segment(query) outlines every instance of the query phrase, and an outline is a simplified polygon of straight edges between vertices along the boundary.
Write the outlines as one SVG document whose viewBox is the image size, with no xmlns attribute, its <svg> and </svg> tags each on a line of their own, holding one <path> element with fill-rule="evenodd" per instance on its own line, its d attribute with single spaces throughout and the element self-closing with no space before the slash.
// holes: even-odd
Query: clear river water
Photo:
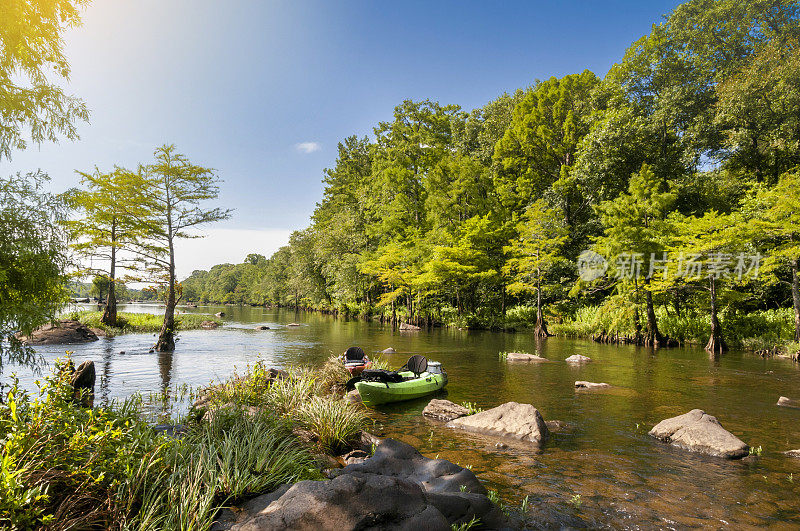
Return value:
<svg viewBox="0 0 800 531">
<path fill-rule="evenodd" d="M 546 419 L 567 422 L 568 430 L 553 435 L 541 452 L 515 445 L 500 449 L 492 439 L 456 432 L 420 416 L 428 398 L 375 408 L 373 433 L 409 442 L 430 458 L 438 456 L 471 468 L 489 489 L 496 489 L 504 501 L 518 505 L 527 496 L 531 521 L 544 526 L 577 526 L 623 528 L 800 528 L 800 459 L 785 456 L 782 451 L 800 448 L 800 410 L 775 406 L 780 395 L 800 400 L 800 365 L 784 358 L 765 359 L 737 350 L 715 358 L 699 348 L 653 349 L 553 338 L 537 342 L 531 334 L 441 329 L 401 332 L 380 324 L 308 313 L 240 306 L 203 306 L 180 311 L 210 314 L 225 311 L 224 325 L 220 329 L 182 332 L 174 354 L 147 353 L 154 340 L 153 334 L 130 334 L 70 347 L 75 361 L 94 360 L 98 374 L 97 396 L 100 401 L 126 397 L 137 392 L 162 392 L 182 385 L 203 386 L 261 359 L 274 368 L 299 363 L 317 364 L 355 344 L 369 353 L 393 347 L 398 353 L 386 356 L 393 365 L 401 366 L 410 355 L 419 353 L 442 362 L 450 381 L 442 396 L 457 403 L 468 401 L 486 409 L 511 401 L 534 404 Z M 696 407 L 716 416 L 724 427 L 761 452 L 760 457 L 733 462 L 691 453 L 664 444 L 646 435 L 659 420 L 687 412 Z M 537 352 L 553 363 L 524 364 L 503 362 L 497 354 L 504 351 Z M 606 382 L 615 387 L 604 391 L 575 391 L 575 380 Z M 44 346 L 37 349 L 49 362 L 63 354 L 66 346 Z M 24 386 L 33 387 L 33 374 L 8 365 L 3 380 L 16 370 Z M 587 355 L 594 361 L 577 367 L 562 361 L 573 353 Z M 119 310 L 160 313 L 157 305 L 127 305 Z M 301 327 L 285 327 L 290 322 L 300 323 Z M 255 330 L 262 324 L 271 330 Z"/>
</svg>

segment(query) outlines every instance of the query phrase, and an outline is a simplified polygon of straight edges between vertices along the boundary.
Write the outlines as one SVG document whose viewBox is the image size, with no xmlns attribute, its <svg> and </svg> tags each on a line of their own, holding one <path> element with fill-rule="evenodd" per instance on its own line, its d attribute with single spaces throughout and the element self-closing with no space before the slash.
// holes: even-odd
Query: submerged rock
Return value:
<svg viewBox="0 0 800 531">
<path fill-rule="evenodd" d="M 270 327 L 268 326 L 262 326 L 264 325 L 256 327 L 257 330 L 270 330 Z"/>
<path fill-rule="evenodd" d="M 447 400 L 432 399 L 424 409 L 422 413 L 426 417 L 441 421 L 446 422 L 468 415 L 469 411 L 465 407 Z"/>
<path fill-rule="evenodd" d="M 543 444 L 549 436 L 549 430 L 540 412 L 533 405 L 509 402 L 497 407 L 469 416 L 459 418 L 447 423 L 448 427 L 463 429 L 469 431 L 494 436 L 507 437 L 539 445 Z"/>
<path fill-rule="evenodd" d="M 420 327 L 412 324 L 406 323 L 400 323 L 399 328 L 399 330 L 404 331 L 416 331 L 420 330 Z"/>
<path fill-rule="evenodd" d="M 592 361 L 592 359 L 586 356 L 578 354 L 574 354 L 565 359 L 566 362 L 571 363 L 583 363 Z"/>
<path fill-rule="evenodd" d="M 289 327 L 297 327 L 302 326 L 298 323 L 290 323 L 285 326 Z"/>
<path fill-rule="evenodd" d="M 475 516 L 488 528 L 499 528 L 505 526 L 505 520 L 500 510 L 485 495 L 485 490 L 472 472 L 446 461 L 426 459 L 410 445 L 387 438 L 377 449 L 374 456 L 361 463 L 353 464 L 333 472 L 334 478 L 328 481 L 302 481 L 290 486 L 286 484 L 273 493 L 261 496 L 246 503 L 237 512 L 225 512 L 212 529 L 220 530 L 253 531 L 288 529 L 308 530 L 327 529 L 391 529 L 450 530 L 452 525 L 468 522 Z"/>
<path fill-rule="evenodd" d="M 201 328 L 206 329 L 215 329 L 219 327 L 219 323 L 215 321 L 205 320 L 207 321 L 202 321 L 200 324 Z"/>
<path fill-rule="evenodd" d="M 90 328 L 76 320 L 61 320 L 57 322 L 45 325 L 37 329 L 29 336 L 16 336 L 19 340 L 26 344 L 33 345 L 58 344 L 70 344 L 97 341 L 98 337 Z"/>
<path fill-rule="evenodd" d="M 613 387 L 609 384 L 601 382 L 600 383 L 584 381 L 576 381 L 574 385 L 576 389 L 603 389 L 610 388 Z"/>
<path fill-rule="evenodd" d="M 780 396 L 776 405 L 784 407 L 795 408 L 800 409 L 800 400 L 795 400 L 787 398 L 788 397 Z"/>
<path fill-rule="evenodd" d="M 513 352 L 507 354 L 506 361 L 511 362 L 521 361 L 526 362 L 549 362 L 550 360 L 534 354 L 518 353 Z"/>
<path fill-rule="evenodd" d="M 723 428 L 716 418 L 699 409 L 694 409 L 688 413 L 661 421 L 648 433 L 653 437 L 687 450 L 730 459 L 738 459 L 749 455 L 749 446 L 738 438 Z"/>
</svg>

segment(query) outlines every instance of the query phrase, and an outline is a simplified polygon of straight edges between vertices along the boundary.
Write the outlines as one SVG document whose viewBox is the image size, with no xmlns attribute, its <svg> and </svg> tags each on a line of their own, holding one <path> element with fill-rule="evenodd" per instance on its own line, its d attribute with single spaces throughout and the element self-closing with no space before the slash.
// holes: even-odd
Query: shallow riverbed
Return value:
<svg viewBox="0 0 800 531">
<path fill-rule="evenodd" d="M 399 353 L 387 356 L 393 365 L 401 366 L 411 354 L 420 353 L 442 362 L 451 380 L 444 395 L 454 402 L 470 401 L 485 409 L 510 401 L 533 403 L 547 420 L 561 420 L 571 425 L 568 432 L 555 434 L 541 453 L 515 447 L 499 450 L 493 440 L 453 432 L 420 416 L 427 399 L 379 407 L 375 413 L 375 432 L 411 443 L 429 457 L 437 456 L 472 467 L 474 472 L 509 503 L 519 504 L 527 495 L 532 519 L 546 525 L 560 524 L 636 528 L 732 527 L 769 526 L 788 529 L 800 527 L 800 459 L 787 458 L 781 451 L 800 448 L 800 411 L 774 406 L 781 395 L 800 399 L 800 365 L 785 359 L 762 359 L 748 353 L 732 352 L 716 358 L 699 349 L 685 348 L 656 351 L 637 347 L 601 345 L 585 341 L 551 338 L 538 344 L 531 335 L 442 329 L 402 333 L 378 324 L 337 319 L 321 315 L 232 306 L 204 306 L 180 311 L 212 314 L 225 311 L 224 326 L 218 330 L 182 332 L 174 354 L 147 353 L 155 338 L 150 334 L 127 335 L 69 347 L 77 364 L 84 359 L 94 359 L 98 373 L 97 397 L 104 401 L 141 392 L 171 390 L 180 385 L 198 386 L 222 379 L 260 358 L 275 368 L 294 363 L 318 363 L 354 344 L 371 353 L 392 346 Z M 647 431 L 658 421 L 699 407 L 716 416 L 724 427 L 752 446 L 762 448 L 761 458 L 748 462 L 731 462 L 676 450 L 647 436 Z M 535 351 L 554 363 L 512 364 L 499 360 L 499 351 Z M 614 384 L 614 389 L 577 393 L 572 386 L 577 379 Z M 591 357 L 595 361 L 578 367 L 563 363 L 564 358 L 577 353 Z M 49 362 L 62 355 L 66 347 L 50 346 L 38 349 Z M 120 311 L 160 312 L 156 305 L 128 305 Z M 33 387 L 33 375 L 16 368 L 24 386 Z M 2 377 L 5 382 L 15 367 L 7 366 Z M 301 327 L 285 327 L 289 322 L 301 323 Z M 254 330 L 264 324 L 271 330 Z"/>
</svg>

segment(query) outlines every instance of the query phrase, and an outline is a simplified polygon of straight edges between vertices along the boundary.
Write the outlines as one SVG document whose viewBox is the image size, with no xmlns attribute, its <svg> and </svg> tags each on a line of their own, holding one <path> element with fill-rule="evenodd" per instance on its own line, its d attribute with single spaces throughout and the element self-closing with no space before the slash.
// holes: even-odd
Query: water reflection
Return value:
<svg viewBox="0 0 800 531">
<path fill-rule="evenodd" d="M 454 402 L 470 401 L 485 409 L 511 400 L 534 404 L 548 420 L 564 420 L 571 429 L 554 435 L 540 454 L 520 448 L 498 449 L 494 441 L 451 431 L 420 416 L 427 400 L 384 406 L 374 412 L 375 431 L 410 442 L 431 458 L 436 455 L 470 466 L 487 485 L 498 490 L 506 501 L 517 503 L 527 494 L 532 504 L 531 515 L 553 524 L 633 528 L 752 526 L 800 527 L 796 503 L 800 488 L 800 460 L 789 459 L 780 452 L 800 447 L 800 412 L 774 406 L 779 396 L 800 397 L 800 365 L 784 359 L 763 359 L 739 351 L 711 357 L 700 348 L 653 349 L 557 339 L 537 340 L 532 334 L 442 330 L 401 333 L 381 324 L 260 308 L 226 306 L 193 308 L 185 311 L 210 314 L 225 311 L 224 327 L 218 330 L 182 332 L 175 353 L 148 353 L 154 338 L 148 334 L 122 336 L 72 348 L 76 363 L 92 358 L 98 366 L 102 400 L 127 396 L 136 391 L 167 392 L 184 383 L 195 386 L 228 377 L 236 369 L 262 358 L 273 367 L 297 363 L 316 363 L 355 344 L 372 353 L 393 346 L 398 353 L 385 356 L 397 368 L 412 354 L 421 353 L 442 362 L 451 379 L 445 395 Z M 752 445 L 763 447 L 762 457 L 751 462 L 731 462 L 690 454 L 651 439 L 646 433 L 656 422 L 698 407 L 716 416 L 726 428 Z M 499 352 L 535 352 L 555 363 L 507 364 L 497 358 Z M 575 392 L 574 380 L 611 383 L 615 388 L 601 392 Z M 589 355 L 593 362 L 577 365 L 562 363 L 571 354 Z M 49 360 L 63 354 L 64 347 L 53 346 L 38 349 Z M 126 310 L 161 312 L 157 306 L 142 306 Z M 23 384 L 32 387 L 32 378 L 20 371 Z M 290 322 L 302 323 L 301 327 L 285 327 Z M 579 507 L 570 500 L 580 495 Z M 271 330 L 254 330 L 263 324 Z"/>
</svg>

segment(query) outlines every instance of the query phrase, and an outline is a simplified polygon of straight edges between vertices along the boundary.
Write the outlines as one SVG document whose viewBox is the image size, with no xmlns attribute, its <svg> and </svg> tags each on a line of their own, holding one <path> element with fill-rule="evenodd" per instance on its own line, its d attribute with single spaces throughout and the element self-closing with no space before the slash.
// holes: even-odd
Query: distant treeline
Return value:
<svg viewBox="0 0 800 531">
<path fill-rule="evenodd" d="M 597 332 L 633 336 L 647 343 L 660 340 L 656 313 L 711 312 L 709 335 L 719 334 L 717 314 L 794 307 L 800 334 L 800 300 L 797 293 L 797 263 L 800 252 L 800 189 L 797 168 L 800 163 L 800 20 L 797 2 L 749 2 L 698 0 L 681 5 L 646 36 L 635 42 L 603 79 L 588 71 L 543 81 L 500 97 L 471 112 L 432 101 L 405 101 L 395 108 L 393 119 L 376 125 L 373 138 L 348 137 L 339 144 L 336 164 L 324 174 L 325 191 L 307 229 L 293 233 L 288 244 L 269 258 L 250 254 L 243 264 L 225 264 L 194 273 L 182 283 L 184 300 L 282 305 L 394 316 L 411 322 L 503 327 L 510 307 L 532 307 L 538 332 L 546 335 L 545 321 L 568 321 L 583 306 L 601 306 L 605 329 Z M 579 256 L 585 265 L 603 267 L 599 277 L 578 270 Z M 711 349 L 725 348 L 719 336 Z"/>
</svg>

